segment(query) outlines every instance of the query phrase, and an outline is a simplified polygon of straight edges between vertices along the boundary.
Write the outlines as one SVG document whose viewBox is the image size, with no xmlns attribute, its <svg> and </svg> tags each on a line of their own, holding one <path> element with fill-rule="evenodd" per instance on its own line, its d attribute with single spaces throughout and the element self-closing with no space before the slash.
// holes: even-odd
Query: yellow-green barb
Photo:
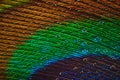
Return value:
<svg viewBox="0 0 120 80">
<path fill-rule="evenodd" d="M 0 2 L 0 12 L 4 11 L 5 9 L 15 7 L 13 6 L 19 5 L 25 2 L 28 2 L 30 0 L 3 0 L 1 1 Z"/>
</svg>

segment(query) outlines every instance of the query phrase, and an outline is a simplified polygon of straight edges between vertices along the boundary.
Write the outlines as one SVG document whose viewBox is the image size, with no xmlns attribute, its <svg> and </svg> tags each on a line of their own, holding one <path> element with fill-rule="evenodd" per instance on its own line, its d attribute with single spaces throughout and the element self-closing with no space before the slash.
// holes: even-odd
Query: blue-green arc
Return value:
<svg viewBox="0 0 120 80">
<path fill-rule="evenodd" d="M 13 56 L 10 60 L 8 71 L 6 73 L 9 75 L 8 80 L 12 80 L 14 79 L 18 80 L 19 79 L 26 80 L 35 70 L 39 68 L 43 68 L 47 65 L 48 65 L 52 62 L 54 62 L 65 58 L 69 58 L 74 56 L 79 57 L 83 56 L 84 55 L 94 54 L 99 55 L 101 54 L 106 55 L 112 58 L 120 58 L 120 35 L 119 19 L 115 19 L 117 20 L 116 23 L 105 21 L 97 20 L 93 20 L 73 21 L 69 21 L 61 23 L 55 25 L 51 25 L 51 27 L 47 29 L 43 29 L 36 32 L 36 34 L 32 35 L 29 40 L 27 40 L 25 44 L 19 45 L 17 50 L 15 50 Z"/>
</svg>

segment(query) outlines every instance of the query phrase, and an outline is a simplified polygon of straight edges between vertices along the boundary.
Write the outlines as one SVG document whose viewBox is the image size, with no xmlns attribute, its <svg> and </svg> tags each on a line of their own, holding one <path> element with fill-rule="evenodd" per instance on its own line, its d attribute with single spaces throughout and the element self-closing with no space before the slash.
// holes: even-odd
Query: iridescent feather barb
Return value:
<svg viewBox="0 0 120 80">
<path fill-rule="evenodd" d="M 94 21 L 88 20 L 84 20 L 86 21 L 81 21 L 67 22 L 54 25 L 47 29 L 44 29 L 37 32 L 32 37 L 31 35 L 30 40 L 27 40 L 25 44 L 18 47 L 18 50 L 15 50 L 13 57 L 10 59 L 10 63 L 9 67 L 8 74 L 10 77 L 25 79 L 33 73 L 36 69 L 40 68 L 40 69 L 45 67 L 45 66 L 49 65 L 53 62 L 57 62 L 59 60 L 65 59 L 67 58 L 78 57 L 80 58 L 89 55 L 105 55 L 111 58 L 120 60 L 120 49 L 115 47 L 119 46 L 119 34 L 118 36 L 117 32 L 114 32 L 113 25 L 117 28 L 114 30 L 119 32 L 120 27 L 117 27 L 117 23 L 113 23 L 105 21 L 102 21 L 103 22 L 101 25 L 101 21 Z M 81 64 L 82 66 L 82 62 L 78 62 Z M 112 36 L 110 37 L 108 39 L 108 36 Z"/>
<path fill-rule="evenodd" d="M 33 80 L 73 80 L 71 79 L 76 80 L 88 80 L 90 79 L 95 80 L 109 80 L 113 79 L 118 80 L 120 79 L 120 75 L 117 73 L 120 72 L 120 70 L 118 70 L 120 66 L 118 65 L 114 65 L 118 62 L 120 62 L 120 61 L 114 60 L 112 60 L 112 59 L 105 56 L 98 56 L 94 55 L 90 55 L 82 58 L 74 57 L 66 59 L 61 60 L 56 63 L 52 63 L 51 65 L 47 66 L 43 69 L 37 69 L 35 73 L 31 75 L 30 79 Z M 59 69 L 56 69 L 57 68 Z"/>
<path fill-rule="evenodd" d="M 110 79 L 119 80 L 120 78 L 120 47 L 120 0 L 88 0 L 84 1 L 78 0 L 41 0 L 43 1 L 37 0 L 2 0 L 0 3 L 0 63 L 1 61 L 0 68 L 0 80 L 58 80 L 87 80 L 91 79 L 96 80 L 112 80 Z"/>
</svg>

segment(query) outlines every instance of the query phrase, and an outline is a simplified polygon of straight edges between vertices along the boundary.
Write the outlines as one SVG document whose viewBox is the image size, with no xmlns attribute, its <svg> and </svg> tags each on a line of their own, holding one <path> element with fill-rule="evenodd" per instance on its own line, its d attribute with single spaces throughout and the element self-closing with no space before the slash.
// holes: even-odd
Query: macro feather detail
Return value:
<svg viewBox="0 0 120 80">
<path fill-rule="evenodd" d="M 119 68 L 120 60 L 120 1 L 118 0 L 2 0 L 0 3 L 0 64 L 0 80 L 114 80 L 120 80 L 120 72 Z M 80 70 L 84 68 L 84 72 L 80 73 L 79 72 Z M 96 70 L 96 72 L 93 71 Z"/>
</svg>

